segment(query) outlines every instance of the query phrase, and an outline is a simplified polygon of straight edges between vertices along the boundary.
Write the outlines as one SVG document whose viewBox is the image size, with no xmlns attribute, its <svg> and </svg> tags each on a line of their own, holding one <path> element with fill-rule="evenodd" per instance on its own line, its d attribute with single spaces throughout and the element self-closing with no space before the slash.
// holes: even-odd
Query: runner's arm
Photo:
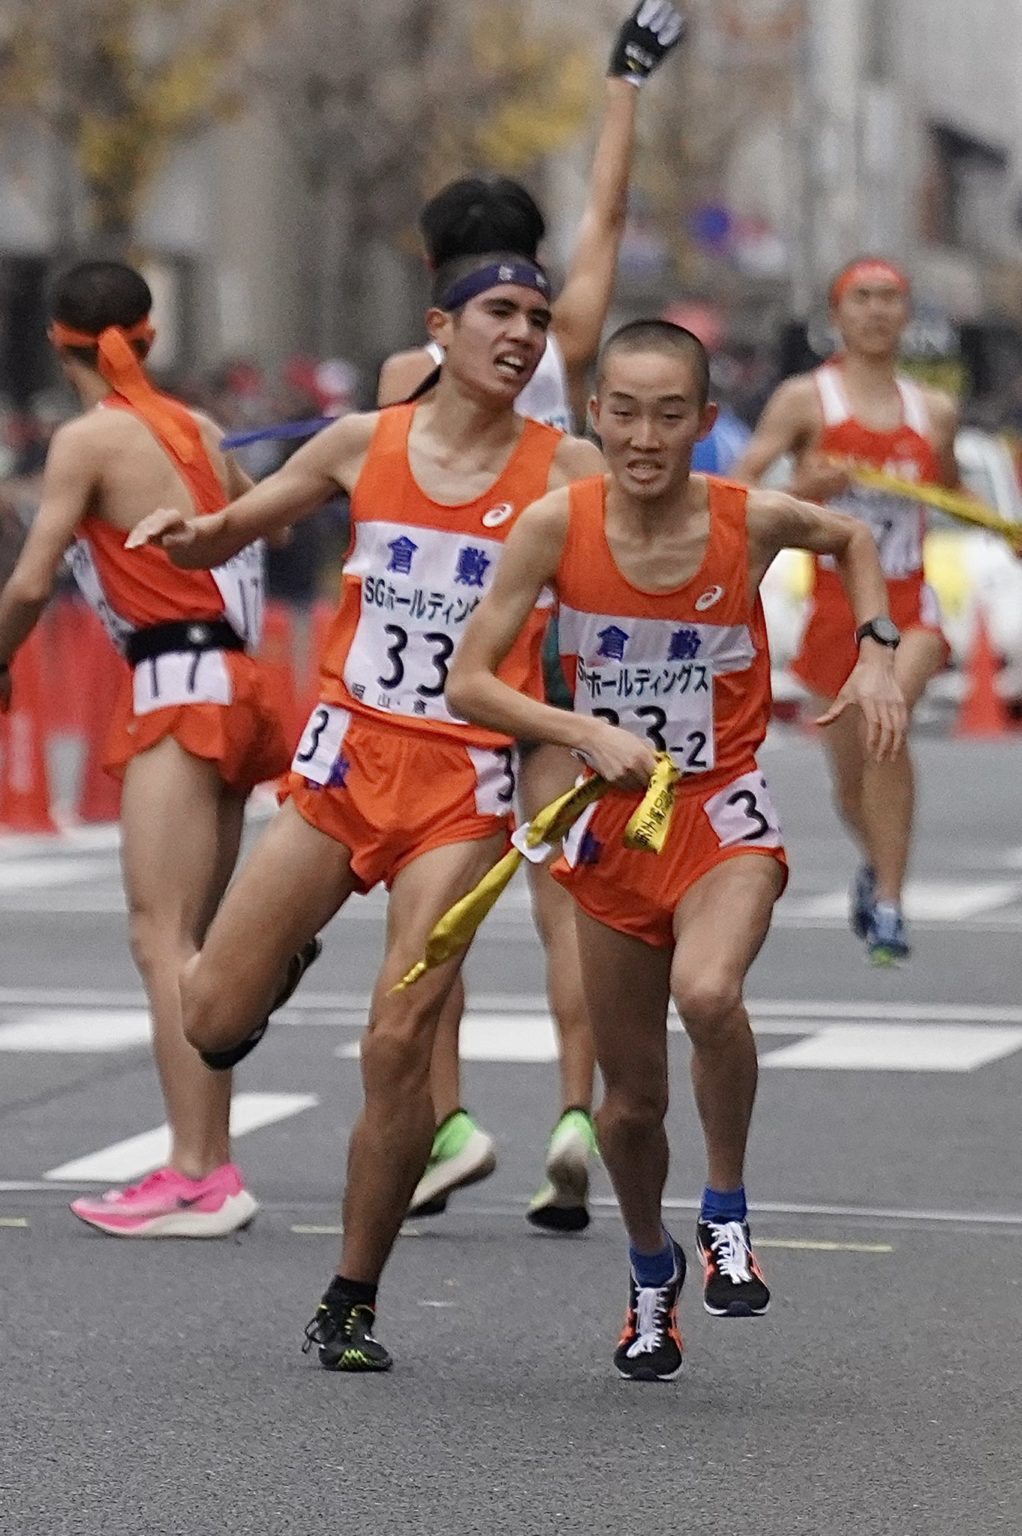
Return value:
<svg viewBox="0 0 1022 1536">
<path fill-rule="evenodd" d="M 7 667 L 20 646 L 28 638 L 51 595 L 65 553 L 88 509 L 99 478 L 90 450 L 90 433 L 77 421 L 59 429 L 51 442 L 44 473 L 41 504 L 12 574 L 0 594 L 0 709 L 6 709 L 10 698 L 10 677 Z"/>
<path fill-rule="evenodd" d="M 929 390 L 926 397 L 933 435 L 933 440 L 940 466 L 940 486 L 954 491 L 962 489 L 961 475 L 955 454 L 955 441 L 960 422 L 960 412 L 951 397 L 941 391 Z"/>
<path fill-rule="evenodd" d="M 209 515 L 188 517 L 176 511 L 161 508 L 141 521 L 127 538 L 126 549 L 151 544 L 164 548 L 174 563 L 184 568 L 210 568 L 223 563 L 256 539 L 270 536 L 311 515 L 340 488 L 351 492 L 375 426 L 376 415 L 350 415 L 318 434 L 274 472 L 220 512 Z"/>
<path fill-rule="evenodd" d="M 377 392 L 377 404 L 380 408 L 405 402 L 435 369 L 436 364 L 428 351 L 422 347 L 393 354 L 385 360 L 379 376 Z"/>
<path fill-rule="evenodd" d="M 887 588 L 872 531 L 861 521 L 778 492 L 758 490 L 749 494 L 747 519 L 751 580 L 757 589 L 772 559 L 784 548 L 796 548 L 834 559 L 858 627 L 872 619 L 889 617 Z M 858 662 L 832 705 L 816 723 L 824 725 L 834 722 L 851 704 L 861 707 L 867 730 L 867 748 L 880 762 L 894 756 L 902 748 L 908 724 L 904 697 L 894 675 L 894 650 L 867 637 L 861 643 Z"/>
<path fill-rule="evenodd" d="M 626 224 L 629 185 L 634 156 L 639 89 L 683 38 L 686 18 L 678 7 L 663 2 L 654 8 L 640 0 L 620 29 L 611 54 L 601 130 L 592 165 L 588 198 L 564 286 L 553 309 L 553 326 L 566 366 L 570 393 L 575 396 L 583 386 L 585 373 L 596 356 L 613 294 L 621 242 Z"/>
<path fill-rule="evenodd" d="M 473 722 L 519 739 L 549 742 L 583 753 L 599 773 L 623 787 L 646 788 L 656 760 L 647 742 L 605 722 L 540 703 L 502 681 L 497 674 L 544 589 L 554 582 L 568 527 L 568 494 L 562 490 L 553 492 L 523 512 L 505 545 L 492 586 L 475 611 L 452 665 L 445 696 L 451 709 Z"/>
<path fill-rule="evenodd" d="M 768 402 L 752 437 L 728 477 L 755 486 L 777 460 L 788 454 L 794 455 L 797 461 L 789 491 L 804 499 L 825 500 L 847 489 L 848 475 L 844 470 L 810 449 L 820 427 L 815 385 L 811 377 L 804 375 L 785 380 L 775 391 Z"/>
<path fill-rule="evenodd" d="M 624 79 L 612 78 L 605 81 L 606 103 L 601 132 L 595 153 L 587 203 L 566 274 L 565 283 L 553 306 L 552 330 L 560 347 L 573 396 L 584 385 L 584 375 L 596 356 L 613 293 L 621 244 L 626 222 L 629 183 L 634 151 L 639 92 Z"/>
</svg>

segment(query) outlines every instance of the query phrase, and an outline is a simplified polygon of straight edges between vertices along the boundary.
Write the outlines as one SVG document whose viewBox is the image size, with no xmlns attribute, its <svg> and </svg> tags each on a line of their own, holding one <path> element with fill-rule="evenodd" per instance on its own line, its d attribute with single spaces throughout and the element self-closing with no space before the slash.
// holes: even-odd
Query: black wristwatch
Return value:
<svg viewBox="0 0 1022 1536">
<path fill-rule="evenodd" d="M 881 645 L 893 650 L 899 646 L 901 641 L 901 634 L 898 628 L 889 617 L 877 617 L 864 623 L 857 628 L 855 633 L 856 643 L 860 644 L 865 638 L 869 638 Z"/>
</svg>

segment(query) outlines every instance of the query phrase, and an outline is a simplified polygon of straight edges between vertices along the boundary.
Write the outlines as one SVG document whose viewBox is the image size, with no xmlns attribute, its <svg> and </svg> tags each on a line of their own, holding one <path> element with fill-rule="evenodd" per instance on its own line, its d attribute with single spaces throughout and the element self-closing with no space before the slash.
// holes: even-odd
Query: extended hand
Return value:
<svg viewBox="0 0 1022 1536">
<path fill-rule="evenodd" d="M 637 86 L 642 86 L 682 38 L 687 26 L 686 17 L 668 0 L 642 0 L 622 26 L 612 52 L 608 72 L 610 76 L 623 78 Z"/>
<path fill-rule="evenodd" d="M 656 765 L 656 756 L 649 742 L 633 735 L 625 729 L 600 720 L 590 720 L 587 724 L 586 736 L 582 749 L 585 759 L 603 779 L 622 790 L 643 791 L 647 788 Z"/>
<path fill-rule="evenodd" d="M 203 568 L 210 563 L 206 555 L 209 540 L 219 529 L 220 520 L 217 513 L 202 518 L 188 517 L 175 509 L 159 509 L 141 520 L 128 535 L 124 546 L 129 551 L 150 545 L 163 549 L 176 565 L 186 568 Z"/>
<path fill-rule="evenodd" d="M 866 729 L 866 745 L 869 755 L 879 762 L 890 760 L 903 748 L 907 732 L 908 716 L 905 700 L 888 659 L 861 657 L 831 706 L 815 723 L 823 728 L 833 723 L 851 706 L 856 706 L 861 710 Z"/>
</svg>

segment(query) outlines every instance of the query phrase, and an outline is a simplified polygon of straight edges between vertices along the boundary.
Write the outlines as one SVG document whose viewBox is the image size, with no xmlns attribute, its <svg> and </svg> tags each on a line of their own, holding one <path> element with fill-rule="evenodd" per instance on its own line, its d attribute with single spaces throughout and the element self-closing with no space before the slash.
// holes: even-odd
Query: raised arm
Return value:
<svg viewBox="0 0 1022 1536">
<path fill-rule="evenodd" d="M 628 190 L 634 154 L 639 89 L 682 38 L 686 24 L 682 15 L 668 0 L 641 0 L 620 30 L 611 56 L 602 125 L 592 167 L 587 203 L 561 292 L 553 308 L 553 328 L 564 357 L 573 396 L 582 387 L 586 370 L 596 356 L 611 302 L 627 212 Z"/>
<path fill-rule="evenodd" d="M 889 617 L 886 584 L 871 529 L 861 521 L 782 493 L 759 490 L 751 493 L 747 504 L 751 583 L 757 588 L 773 558 L 785 547 L 833 557 L 853 611 L 857 628 L 873 619 Z M 816 722 L 821 725 L 831 724 L 852 704 L 862 709 L 867 735 L 867 748 L 880 762 L 894 756 L 903 747 L 907 725 L 905 701 L 894 675 L 894 650 L 866 637 L 860 645 L 858 662 L 830 708 Z"/>
<path fill-rule="evenodd" d="M 208 568 L 220 565 L 258 538 L 275 536 L 287 527 L 308 517 L 333 496 L 338 488 L 351 491 L 368 448 L 377 417 L 373 415 L 350 415 L 320 433 L 285 462 L 283 466 L 216 514 L 189 517 L 177 511 L 161 509 L 142 520 L 125 541 L 128 550 L 152 543 L 165 549 L 174 563 L 185 568 Z"/>
<path fill-rule="evenodd" d="M 75 422 L 59 429 L 51 442 L 44 474 L 41 504 L 11 576 L 0 594 L 0 710 L 6 711 L 10 701 L 10 661 L 32 631 L 54 588 L 62 561 L 98 485 L 98 467 L 92 451 L 91 434 L 83 423 Z"/>
<path fill-rule="evenodd" d="M 656 760 L 647 742 L 607 723 L 547 705 L 512 688 L 497 676 L 498 668 L 509 653 L 544 588 L 553 583 L 564 546 L 569 517 L 567 492 L 559 489 L 524 511 L 507 541 L 492 586 L 475 611 L 452 664 L 446 691 L 448 705 L 457 713 L 474 722 L 516 738 L 554 743 L 578 752 L 609 780 L 627 788 L 646 788 Z"/>
</svg>

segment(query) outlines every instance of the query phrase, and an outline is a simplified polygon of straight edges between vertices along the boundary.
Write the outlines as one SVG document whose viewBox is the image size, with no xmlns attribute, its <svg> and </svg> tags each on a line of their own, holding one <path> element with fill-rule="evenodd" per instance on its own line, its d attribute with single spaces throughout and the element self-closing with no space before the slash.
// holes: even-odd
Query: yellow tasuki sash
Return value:
<svg viewBox="0 0 1022 1536">
<path fill-rule="evenodd" d="M 526 855 L 515 846 L 485 875 L 475 888 L 451 907 L 437 922 L 427 940 L 425 955 L 391 991 L 402 992 L 420 979 L 428 971 L 443 963 L 468 946 L 482 922 L 497 901 Z M 660 753 L 645 796 L 628 823 L 623 840 L 625 846 L 657 854 L 663 849 L 672 819 L 676 785 L 681 776 L 668 754 Z M 612 785 L 597 775 L 579 784 L 543 808 L 518 836 L 530 850 L 560 841 L 583 812 L 610 791 Z"/>
<path fill-rule="evenodd" d="M 930 484 L 920 484 L 862 466 L 856 466 L 849 471 L 853 481 L 931 506 L 963 523 L 1002 535 L 1017 548 L 1022 545 L 1022 524 L 1001 518 L 993 508 L 969 496 Z"/>
</svg>

